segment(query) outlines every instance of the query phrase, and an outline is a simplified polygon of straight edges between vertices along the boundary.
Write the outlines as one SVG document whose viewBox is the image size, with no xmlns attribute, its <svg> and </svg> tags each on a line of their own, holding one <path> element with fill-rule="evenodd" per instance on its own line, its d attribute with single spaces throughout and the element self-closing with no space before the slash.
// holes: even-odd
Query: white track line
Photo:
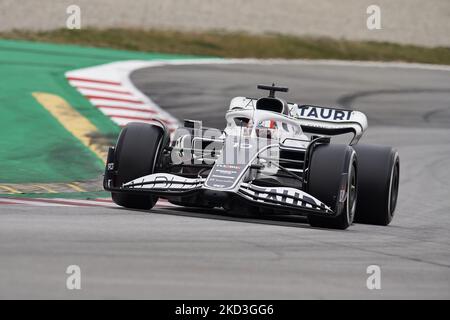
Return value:
<svg viewBox="0 0 450 320">
<path fill-rule="evenodd" d="M 15 205 L 38 206 L 65 207 L 95 207 L 116 208 L 120 208 L 120 206 L 116 205 L 112 200 L 108 199 L 101 199 L 87 200 L 77 199 L 55 198 L 25 198 L 21 199 L 17 198 L 0 198 L 0 205 Z M 170 203 L 164 199 L 160 199 L 155 206 L 156 208 L 173 207 L 180 207 Z"/>
<path fill-rule="evenodd" d="M 70 85 L 71 85 L 78 88 L 79 87 L 89 87 L 94 89 L 109 90 L 117 91 L 118 90 L 123 90 L 120 86 L 116 85 L 103 84 L 99 83 L 91 83 L 79 81 L 75 81 L 71 80 L 70 82 L 69 80 Z"/>
<path fill-rule="evenodd" d="M 120 101 L 111 100 L 99 99 L 90 99 L 91 103 L 96 106 L 101 105 L 109 106 L 126 107 L 139 108 L 143 109 L 154 110 L 156 111 L 158 109 L 155 109 L 154 105 L 145 104 L 141 103 L 136 103 Z"/>
<path fill-rule="evenodd" d="M 146 106 L 145 108 L 139 108 L 127 106 L 121 106 L 103 105 L 99 105 L 95 106 L 100 109 L 119 110 L 124 110 L 140 112 L 146 112 L 154 114 L 158 114 L 156 113 L 158 112 Z"/>
<path fill-rule="evenodd" d="M 390 68 L 413 69 L 427 70 L 450 71 L 450 66 L 444 65 L 424 64 L 418 63 L 396 62 L 368 61 L 335 60 L 317 59 L 318 60 L 310 59 L 253 59 L 198 59 L 194 60 L 190 59 L 181 60 L 157 61 L 149 61 L 145 67 L 157 67 L 165 65 L 173 65 L 216 64 L 260 64 L 265 65 L 286 64 L 305 65 L 336 66 L 362 67 L 365 68 Z"/>
<path fill-rule="evenodd" d="M 73 204 L 74 205 L 81 205 L 98 206 L 113 207 L 117 207 L 117 205 L 115 203 L 111 202 L 103 202 L 95 200 L 91 200 L 73 199 L 57 198 L 56 201 L 62 201 Z"/>
<path fill-rule="evenodd" d="M 169 130 L 173 131 L 178 124 L 178 120 L 163 110 L 150 99 L 136 89 L 129 79 L 130 73 L 134 70 L 145 66 L 148 61 L 121 61 L 67 72 L 66 76 L 70 84 L 73 86 L 103 113 L 119 125 L 123 126 L 130 122 L 137 121 L 148 122 L 150 123 L 155 120 L 160 120 L 167 124 Z M 123 109 L 118 109 L 118 107 L 123 107 Z"/>
<path fill-rule="evenodd" d="M 111 117 L 115 115 L 118 116 L 131 116 L 136 117 L 151 118 L 155 118 L 155 113 L 151 111 L 148 111 L 144 110 L 140 111 L 127 109 L 121 109 L 99 106 L 101 107 L 98 107 L 103 113 Z"/>
<path fill-rule="evenodd" d="M 85 77 L 82 75 L 79 77 L 75 76 L 75 77 L 69 74 L 68 76 L 67 74 L 67 80 L 70 81 L 78 81 L 84 83 L 104 84 L 107 85 L 118 86 L 122 85 L 120 81 L 113 81 L 109 80 L 111 77 L 106 76 L 106 78 L 96 77 Z"/>
<path fill-rule="evenodd" d="M 39 206 L 43 206 L 62 207 L 60 206 L 69 207 L 76 207 L 75 205 L 63 204 L 48 202 L 33 201 L 32 199 L 28 198 L 20 199 L 3 198 L 0 200 L 0 204 L 3 205 L 11 203 L 15 205 Z M 8 203 L 3 203 L 2 201 L 3 199 Z"/>
<path fill-rule="evenodd" d="M 133 95 L 124 91 L 120 93 L 118 92 L 113 92 L 112 90 L 108 91 L 104 91 L 103 89 L 89 89 L 77 87 L 77 90 L 85 96 L 97 96 L 106 95 L 106 96 L 111 98 L 128 99 L 132 99 Z"/>
</svg>

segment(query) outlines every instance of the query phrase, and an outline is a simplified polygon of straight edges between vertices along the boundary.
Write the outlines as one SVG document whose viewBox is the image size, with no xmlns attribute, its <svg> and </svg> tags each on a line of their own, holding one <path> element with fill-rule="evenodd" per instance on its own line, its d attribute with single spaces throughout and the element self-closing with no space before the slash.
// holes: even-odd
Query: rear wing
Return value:
<svg viewBox="0 0 450 320">
<path fill-rule="evenodd" d="M 326 135 L 338 135 L 348 133 L 353 133 L 354 137 L 350 143 L 351 145 L 356 144 L 368 127 L 367 117 L 363 113 L 358 111 L 308 105 L 289 104 L 291 116 L 299 120 L 303 131 L 308 133 Z"/>
<path fill-rule="evenodd" d="M 289 116 L 298 120 L 303 131 L 307 133 L 331 136 L 349 133 L 353 133 L 354 135 L 350 143 L 352 145 L 357 143 L 367 128 L 368 124 L 366 116 L 362 112 L 351 110 L 317 106 L 309 105 L 300 105 L 292 103 L 287 103 L 289 111 Z M 246 97 L 236 97 L 231 100 L 229 110 L 238 109 L 255 109 L 258 99 Z"/>
</svg>

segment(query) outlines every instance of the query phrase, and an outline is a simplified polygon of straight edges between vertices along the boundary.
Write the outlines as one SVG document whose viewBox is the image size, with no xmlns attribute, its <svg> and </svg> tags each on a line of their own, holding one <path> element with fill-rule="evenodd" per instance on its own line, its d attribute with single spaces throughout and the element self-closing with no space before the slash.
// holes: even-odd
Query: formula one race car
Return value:
<svg viewBox="0 0 450 320">
<path fill-rule="evenodd" d="M 387 225 L 391 222 L 396 206 L 399 184 L 399 155 L 392 147 L 356 144 L 368 126 L 364 113 L 356 111 L 289 103 L 275 96 L 275 91 L 287 92 L 289 88 L 259 85 L 259 89 L 270 90 L 269 97 L 256 98 L 234 97 L 225 116 L 228 126 L 223 130 L 202 127 L 200 121 L 185 120 L 183 126 L 170 133 L 162 123 L 131 123 L 122 129 L 116 145 L 109 150 L 104 179 L 104 189 L 112 192 L 112 198 L 115 203 L 126 208 L 151 209 L 159 198 L 165 198 L 170 202 L 182 206 L 207 208 L 220 207 L 234 215 L 239 214 L 256 216 L 269 215 L 298 215 L 307 217 L 309 224 L 318 227 L 345 229 L 354 221 L 368 224 Z M 341 135 L 351 135 L 351 142 L 343 145 L 330 142 Z"/>
</svg>

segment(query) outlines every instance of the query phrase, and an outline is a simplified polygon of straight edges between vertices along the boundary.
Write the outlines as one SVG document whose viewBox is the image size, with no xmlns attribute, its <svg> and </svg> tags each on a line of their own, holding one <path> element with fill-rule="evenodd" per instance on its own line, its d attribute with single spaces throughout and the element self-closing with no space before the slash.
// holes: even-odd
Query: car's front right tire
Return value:
<svg viewBox="0 0 450 320">
<path fill-rule="evenodd" d="M 311 226 L 315 227 L 337 229 L 347 229 L 352 223 L 355 215 L 357 199 L 357 190 L 358 168 L 356 154 L 352 147 L 347 145 L 335 144 L 324 144 L 316 147 L 313 151 L 310 163 L 308 187 L 308 192 L 313 196 L 324 203 L 334 211 L 335 216 L 331 217 L 322 216 L 310 214 L 307 219 Z"/>
</svg>

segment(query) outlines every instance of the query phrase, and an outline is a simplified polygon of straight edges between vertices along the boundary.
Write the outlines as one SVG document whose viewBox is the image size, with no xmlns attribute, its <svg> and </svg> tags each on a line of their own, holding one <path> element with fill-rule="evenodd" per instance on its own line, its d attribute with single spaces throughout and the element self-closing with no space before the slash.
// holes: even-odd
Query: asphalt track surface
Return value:
<svg viewBox="0 0 450 320">
<path fill-rule="evenodd" d="M 398 149 L 401 157 L 401 176 L 399 202 L 393 223 L 387 227 L 356 224 L 345 231 L 314 229 L 300 220 L 263 220 L 228 217 L 220 210 L 173 209 L 167 208 L 147 212 L 108 208 L 80 208 L 0 206 L 0 298 L 235 298 L 297 299 L 302 298 L 426 298 L 450 298 L 450 71 L 348 66 L 307 65 L 293 64 L 251 64 L 168 66 L 138 70 L 131 75 L 136 86 L 176 117 L 204 120 L 205 125 L 223 127 L 223 116 L 231 97 L 241 95 L 260 96 L 254 84 L 275 82 L 292 88 L 286 96 L 291 101 L 310 104 L 351 106 L 366 113 L 369 120 L 369 130 L 361 142 L 392 145 Z M 80 265 L 82 272 L 82 290 L 66 290 L 66 267 L 72 264 Z M 366 267 L 374 264 L 380 266 L 382 289 L 369 291 L 366 286 Z"/>
</svg>

